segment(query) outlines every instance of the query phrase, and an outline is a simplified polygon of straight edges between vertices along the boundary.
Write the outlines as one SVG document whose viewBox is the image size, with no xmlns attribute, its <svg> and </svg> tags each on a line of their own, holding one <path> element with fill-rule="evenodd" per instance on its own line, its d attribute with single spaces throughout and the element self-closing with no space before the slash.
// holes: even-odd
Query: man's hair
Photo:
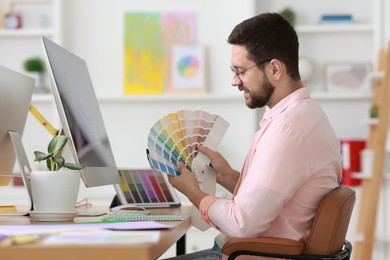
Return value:
<svg viewBox="0 0 390 260">
<path fill-rule="evenodd" d="M 295 80 L 299 80 L 300 78 L 298 66 L 298 60 L 299 44 L 297 35 L 294 29 L 290 23 L 280 15 L 276 13 L 262 13 L 246 20 L 237 25 L 233 30 L 228 38 L 228 43 L 245 47 L 248 52 L 248 59 L 253 61 L 258 64 L 264 60 L 273 58 L 279 60 L 285 64 L 289 76 Z"/>
</svg>

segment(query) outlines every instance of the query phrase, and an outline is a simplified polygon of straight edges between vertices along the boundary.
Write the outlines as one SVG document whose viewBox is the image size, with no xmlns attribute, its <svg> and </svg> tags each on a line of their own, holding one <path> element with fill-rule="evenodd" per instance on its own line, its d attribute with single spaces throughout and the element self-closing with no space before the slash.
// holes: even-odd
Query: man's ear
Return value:
<svg viewBox="0 0 390 260">
<path fill-rule="evenodd" d="M 270 64 L 272 71 L 272 78 L 273 76 L 274 80 L 279 80 L 282 76 L 284 72 L 285 74 L 285 67 L 283 63 L 277 59 L 272 59 L 270 63 Z"/>
</svg>

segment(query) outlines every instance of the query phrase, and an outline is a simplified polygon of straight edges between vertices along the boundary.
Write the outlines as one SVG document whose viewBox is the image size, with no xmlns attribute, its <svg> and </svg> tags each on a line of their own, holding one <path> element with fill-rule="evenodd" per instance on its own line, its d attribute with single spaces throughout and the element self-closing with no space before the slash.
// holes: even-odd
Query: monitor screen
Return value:
<svg viewBox="0 0 390 260">
<path fill-rule="evenodd" d="M 112 184 L 118 184 L 120 180 L 116 165 L 98 102 L 86 63 L 84 60 L 50 40 L 42 36 L 42 41 L 48 70 L 51 78 L 53 93 L 65 135 L 70 139 L 71 151 L 75 161 L 81 163 L 86 167 L 82 172 L 82 177 L 85 184 L 88 187 L 98 186 Z"/>
<path fill-rule="evenodd" d="M 16 157 L 14 149 L 8 131 L 15 131 L 21 136 L 23 133 L 33 92 L 34 83 L 34 79 L 18 72 L 9 69 L 2 66 L 0 66 L 0 186 L 8 185 L 13 173 Z"/>
</svg>

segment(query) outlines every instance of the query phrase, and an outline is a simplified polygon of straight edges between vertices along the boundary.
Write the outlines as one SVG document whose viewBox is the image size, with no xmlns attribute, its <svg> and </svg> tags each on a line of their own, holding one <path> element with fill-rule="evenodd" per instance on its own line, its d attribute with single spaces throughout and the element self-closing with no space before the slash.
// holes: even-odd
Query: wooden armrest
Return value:
<svg viewBox="0 0 390 260">
<path fill-rule="evenodd" d="M 306 244 L 302 241 L 297 241 L 289 239 L 268 237 L 262 237 L 258 238 L 231 238 L 227 240 L 222 249 L 223 254 L 229 255 L 237 251 L 244 251 L 259 252 L 275 254 L 296 255 L 300 255 L 303 251 Z"/>
</svg>

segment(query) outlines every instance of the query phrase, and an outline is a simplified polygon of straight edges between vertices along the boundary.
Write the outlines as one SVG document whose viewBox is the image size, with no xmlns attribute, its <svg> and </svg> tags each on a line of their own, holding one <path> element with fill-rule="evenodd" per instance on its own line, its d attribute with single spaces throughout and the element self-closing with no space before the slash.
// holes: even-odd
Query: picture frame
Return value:
<svg viewBox="0 0 390 260">
<path fill-rule="evenodd" d="M 334 62 L 325 64 L 324 74 L 325 82 L 325 92 L 346 92 L 357 91 L 366 92 L 371 90 L 370 75 L 373 69 L 371 62 Z"/>
<path fill-rule="evenodd" d="M 203 46 L 195 45 L 174 45 L 172 49 L 171 74 L 171 93 L 183 93 L 194 92 L 199 93 L 206 92 L 206 88 L 205 83 L 206 79 L 205 72 L 205 49 Z"/>
</svg>

